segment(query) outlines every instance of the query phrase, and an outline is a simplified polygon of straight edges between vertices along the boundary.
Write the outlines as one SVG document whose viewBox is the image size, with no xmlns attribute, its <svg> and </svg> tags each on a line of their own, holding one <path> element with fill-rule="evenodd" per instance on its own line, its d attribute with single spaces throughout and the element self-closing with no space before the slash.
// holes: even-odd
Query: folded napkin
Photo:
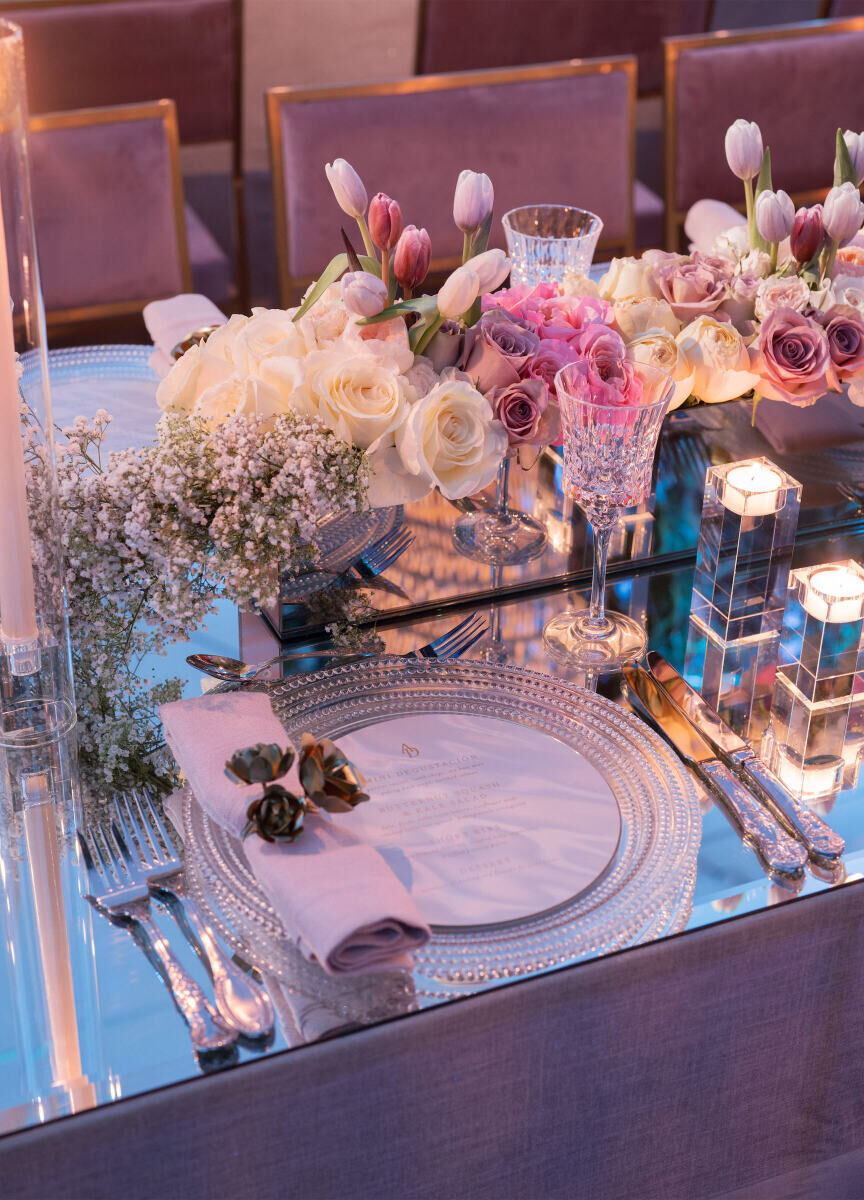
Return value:
<svg viewBox="0 0 864 1200">
<path fill-rule="evenodd" d="M 146 327 L 156 348 L 148 363 L 156 373 L 164 377 L 172 365 L 171 352 L 176 345 L 197 330 L 210 326 L 226 324 L 227 318 L 218 307 L 203 294 L 181 294 L 168 299 L 149 303 L 143 310 L 143 316 Z"/>
<path fill-rule="evenodd" d="M 305 817 L 303 834 L 291 845 L 270 844 L 253 834 L 242 845 L 251 869 L 291 937 L 306 958 L 317 961 L 329 974 L 344 974 L 398 969 L 411 966 L 409 954 L 427 943 L 430 933 L 409 893 L 374 848 L 324 814 Z M 237 750 L 260 742 L 286 744 L 287 738 L 266 694 L 236 691 L 169 703 L 159 709 L 168 743 L 199 802 L 210 817 L 239 838 L 243 832 L 248 804 L 262 793 L 261 785 L 235 785 L 224 774 L 225 763 Z M 282 782 L 289 790 L 302 795 L 295 767 Z"/>
<path fill-rule="evenodd" d="M 760 432 L 778 453 L 808 452 L 864 441 L 864 410 L 851 403 L 845 393 L 840 394 L 828 392 L 810 407 L 801 407 L 784 402 L 764 399 L 759 402 L 756 411 L 755 423 Z"/>
<path fill-rule="evenodd" d="M 746 224 L 746 219 L 743 215 L 726 203 L 710 199 L 702 199 L 693 204 L 687 213 L 684 224 L 685 233 L 694 249 L 706 253 L 710 253 L 716 239 L 733 226 Z"/>
</svg>

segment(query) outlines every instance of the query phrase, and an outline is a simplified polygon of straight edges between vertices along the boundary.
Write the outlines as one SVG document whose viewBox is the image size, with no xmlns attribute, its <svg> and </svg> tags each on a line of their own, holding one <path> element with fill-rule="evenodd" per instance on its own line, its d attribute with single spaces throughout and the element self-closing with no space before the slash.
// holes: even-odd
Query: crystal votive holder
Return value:
<svg viewBox="0 0 864 1200">
<path fill-rule="evenodd" d="M 603 225 L 602 219 L 590 212 L 565 205 L 532 205 L 509 210 L 502 219 L 511 265 L 511 279 L 513 283 L 534 286 L 542 282 L 561 282 L 568 275 L 584 275 L 588 273 Z"/>
<path fill-rule="evenodd" d="M 857 708 L 861 704 L 862 632 L 864 625 L 864 567 L 850 560 L 792 571 L 769 721 L 760 752 L 764 760 L 790 791 L 805 800 L 823 798 L 855 783 L 859 755 L 856 747 L 853 764 L 844 752 L 853 701 Z"/>
<path fill-rule="evenodd" d="M 741 736 L 758 739 L 765 727 L 774 680 L 791 558 L 800 508 L 801 484 L 766 458 L 762 457 L 711 467 L 707 472 L 692 596 L 685 665 L 686 677 Z"/>
</svg>

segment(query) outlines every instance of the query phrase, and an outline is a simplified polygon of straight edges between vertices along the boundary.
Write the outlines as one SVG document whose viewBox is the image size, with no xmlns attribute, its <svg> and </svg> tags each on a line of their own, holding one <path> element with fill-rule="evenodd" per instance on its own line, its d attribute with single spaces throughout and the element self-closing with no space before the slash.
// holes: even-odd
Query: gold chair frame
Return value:
<svg viewBox="0 0 864 1200">
<path fill-rule="evenodd" d="M 630 165 L 628 193 L 629 217 L 626 238 L 601 238 L 597 248 L 613 248 L 631 254 L 635 243 L 635 219 L 633 193 L 635 177 L 635 156 L 636 58 L 632 56 L 615 56 L 605 59 L 579 59 L 521 67 L 418 76 L 392 81 L 357 85 L 316 87 L 294 86 L 269 88 L 265 95 L 274 207 L 275 230 L 281 303 L 285 306 L 295 303 L 299 293 L 312 282 L 314 277 L 294 277 L 291 273 L 289 257 L 289 235 L 280 116 L 282 105 L 376 95 L 399 95 L 521 82 L 535 81 L 623 71 L 628 80 L 629 160 Z M 460 257 L 432 259 L 430 272 L 451 270 L 460 264 Z"/>
<path fill-rule="evenodd" d="M 249 265 L 245 215 L 244 176 L 244 131 L 243 108 L 244 86 L 244 0 L 231 0 L 233 13 L 235 86 L 233 100 L 234 136 L 231 140 L 232 224 L 234 237 L 237 299 L 238 306 L 245 309 L 249 295 Z M 38 10 L 88 5 L 133 3 L 141 0 L 16 0 L 3 0 L 0 4 L 0 19 L 8 12 L 27 9 Z M 217 145 L 216 138 L 183 142 L 187 146 Z"/>
<path fill-rule="evenodd" d="M 704 48 L 745 44 L 753 42 L 782 41 L 787 39 L 864 30 L 864 16 L 830 20 L 817 20 L 795 24 L 763 27 L 739 31 L 718 31 L 703 35 L 690 35 L 664 39 L 665 59 L 664 90 L 665 198 L 666 222 L 666 245 L 668 250 L 678 250 L 681 231 L 686 214 L 676 207 L 675 184 L 677 161 L 677 111 L 676 102 L 678 59 L 682 50 L 696 50 Z M 827 188 L 794 193 L 792 198 L 796 206 L 815 203 L 824 199 Z M 743 211 L 743 202 L 734 206 Z"/>
<path fill-rule="evenodd" d="M 163 122 L 168 147 L 172 179 L 172 194 L 177 245 L 179 275 L 183 292 L 193 290 L 185 220 L 183 188 L 179 157 L 179 137 L 176 108 L 173 100 L 163 99 L 149 103 L 74 110 L 39 115 L 30 118 L 29 125 L 31 132 L 77 128 L 157 118 Z M 45 312 L 49 330 L 54 331 L 88 322 L 118 318 L 139 314 L 149 299 L 145 298 L 132 301 L 121 301 Z"/>
</svg>

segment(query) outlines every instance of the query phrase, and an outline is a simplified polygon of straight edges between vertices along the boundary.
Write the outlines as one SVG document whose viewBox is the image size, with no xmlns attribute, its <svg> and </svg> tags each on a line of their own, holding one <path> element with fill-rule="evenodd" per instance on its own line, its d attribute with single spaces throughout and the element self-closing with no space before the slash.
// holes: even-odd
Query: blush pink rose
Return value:
<svg viewBox="0 0 864 1200">
<path fill-rule="evenodd" d="M 626 355 L 626 346 L 620 334 L 604 325 L 594 324 L 585 328 L 574 341 L 574 345 L 581 359 L 587 365 L 589 378 L 595 378 L 601 382 L 610 382 L 623 378 Z"/>
<path fill-rule="evenodd" d="M 772 311 L 762 323 L 757 340 L 749 349 L 751 371 L 760 376 L 755 390 L 765 397 L 807 407 L 828 390 L 838 390 L 839 383 L 831 355 L 829 340 L 824 329 L 812 320 L 790 308 L 779 308 Z"/>
<path fill-rule="evenodd" d="M 688 323 L 701 315 L 715 312 L 726 298 L 727 293 L 725 277 L 704 262 L 694 261 L 681 263 L 671 261 L 657 270 L 657 278 L 662 297 L 669 303 L 677 319 Z"/>
<path fill-rule="evenodd" d="M 553 283 L 541 283 L 535 286 L 527 285 L 517 285 L 491 293 L 484 294 L 481 299 L 481 310 L 485 311 L 495 308 L 502 308 L 518 317 L 524 317 L 523 307 L 526 301 L 534 299 L 548 299 L 558 295 L 558 286 Z"/>
<path fill-rule="evenodd" d="M 611 407 L 635 407 L 641 403 L 643 392 L 643 382 L 632 362 L 624 361 L 621 375 L 607 380 L 592 374 L 584 360 L 562 368 L 556 382 L 558 397 L 563 421 L 567 421 L 568 413 L 572 414 L 573 403 L 591 403 Z"/>
<path fill-rule="evenodd" d="M 557 372 L 565 365 L 578 359 L 578 352 L 572 342 L 549 338 L 541 340 L 538 348 L 525 365 L 522 372 L 523 377 L 541 380 L 554 395 L 554 382 Z"/>
<path fill-rule="evenodd" d="M 614 319 L 611 303 L 598 297 L 584 296 L 555 296 L 547 298 L 529 298 L 523 305 L 523 313 L 526 319 L 532 321 L 541 339 L 572 340 L 586 327 L 593 324 L 610 325 Z"/>
</svg>

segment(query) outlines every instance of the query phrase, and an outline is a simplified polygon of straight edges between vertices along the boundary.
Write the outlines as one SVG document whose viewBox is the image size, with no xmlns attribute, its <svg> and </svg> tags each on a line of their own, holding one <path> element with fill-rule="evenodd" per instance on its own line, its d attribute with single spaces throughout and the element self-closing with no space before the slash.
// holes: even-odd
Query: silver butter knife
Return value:
<svg viewBox="0 0 864 1200">
<path fill-rule="evenodd" d="M 650 672 L 685 718 L 691 722 L 710 743 L 718 754 L 756 793 L 771 813 L 788 832 L 803 842 L 814 860 L 830 867 L 835 865 L 845 850 L 845 841 L 819 817 L 786 790 L 780 781 L 757 756 L 750 744 L 735 733 L 707 703 L 659 653 L 651 651 L 646 658 Z"/>
<path fill-rule="evenodd" d="M 652 723 L 707 786 L 742 839 L 756 854 L 770 875 L 798 884 L 803 878 L 808 856 L 806 847 L 788 834 L 732 771 L 718 758 L 710 744 L 676 707 L 653 676 L 641 667 L 625 667 L 623 673 L 628 687 Z"/>
</svg>

